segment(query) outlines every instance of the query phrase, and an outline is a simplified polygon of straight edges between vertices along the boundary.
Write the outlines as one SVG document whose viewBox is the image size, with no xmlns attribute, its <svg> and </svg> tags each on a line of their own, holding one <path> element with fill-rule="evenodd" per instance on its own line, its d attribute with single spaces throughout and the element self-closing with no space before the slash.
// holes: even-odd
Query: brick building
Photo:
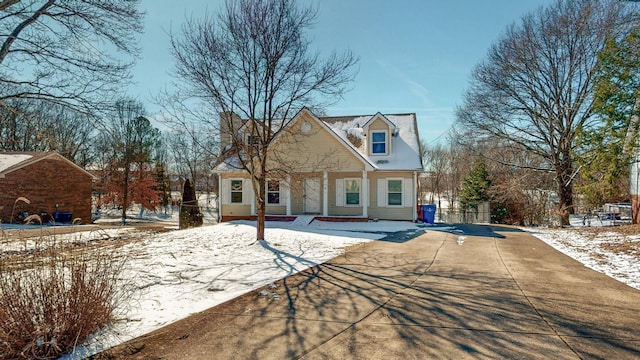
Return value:
<svg viewBox="0 0 640 360">
<path fill-rule="evenodd" d="M 0 153 L 0 221 L 5 222 L 16 222 L 25 212 L 29 214 L 46 214 L 59 220 L 67 221 L 79 218 L 81 223 L 91 223 L 91 202 L 93 175 L 56 152 L 12 152 L 10 153 Z M 29 201 L 18 200 L 20 197 Z"/>
</svg>

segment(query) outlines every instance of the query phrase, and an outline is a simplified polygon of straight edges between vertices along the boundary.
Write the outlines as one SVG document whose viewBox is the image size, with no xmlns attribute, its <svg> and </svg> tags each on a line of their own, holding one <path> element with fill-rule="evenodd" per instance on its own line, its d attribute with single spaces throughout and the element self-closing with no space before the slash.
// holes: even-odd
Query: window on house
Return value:
<svg viewBox="0 0 640 360">
<path fill-rule="evenodd" d="M 387 180 L 387 204 L 390 206 L 402 206 L 402 200 L 403 196 L 402 191 L 402 179 L 393 180 L 389 179 L 391 180 Z"/>
<path fill-rule="evenodd" d="M 345 193 L 346 205 L 360 205 L 360 179 L 345 179 Z"/>
<path fill-rule="evenodd" d="M 268 180 L 267 183 L 267 204 L 272 204 L 276 205 L 280 204 L 280 182 L 276 180 Z"/>
<path fill-rule="evenodd" d="M 256 136 L 248 135 L 247 138 L 247 145 L 251 145 L 256 146 L 259 144 L 259 138 Z"/>
<path fill-rule="evenodd" d="M 385 154 L 387 153 L 386 144 L 386 132 L 372 132 L 371 137 L 372 150 L 372 154 Z"/>
<path fill-rule="evenodd" d="M 231 203 L 243 203 L 243 180 L 231 180 Z"/>
</svg>

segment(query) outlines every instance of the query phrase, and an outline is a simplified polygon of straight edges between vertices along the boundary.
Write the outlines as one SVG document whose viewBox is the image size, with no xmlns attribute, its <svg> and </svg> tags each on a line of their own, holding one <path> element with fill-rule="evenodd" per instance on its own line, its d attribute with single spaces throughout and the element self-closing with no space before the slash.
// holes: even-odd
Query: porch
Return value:
<svg viewBox="0 0 640 360">
<path fill-rule="evenodd" d="M 292 222 L 301 217 L 308 217 L 311 219 L 307 222 L 310 223 L 316 220 L 330 222 L 368 222 L 369 218 L 357 216 L 333 216 L 311 215 L 265 215 L 265 221 L 273 221 Z M 244 216 L 240 215 L 223 215 L 220 222 L 226 222 L 238 220 L 257 221 L 257 215 L 248 215 Z"/>
</svg>

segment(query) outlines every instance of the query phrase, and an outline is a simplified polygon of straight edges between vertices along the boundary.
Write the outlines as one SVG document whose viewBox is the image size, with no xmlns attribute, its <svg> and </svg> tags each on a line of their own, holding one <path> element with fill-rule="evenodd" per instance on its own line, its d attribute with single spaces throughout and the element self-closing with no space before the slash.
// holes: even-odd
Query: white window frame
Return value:
<svg viewBox="0 0 640 360">
<path fill-rule="evenodd" d="M 245 135 L 247 136 L 246 140 L 246 144 L 252 146 L 256 146 L 259 144 L 259 140 L 258 136 L 249 134 L 250 135 Z"/>
<path fill-rule="evenodd" d="M 361 179 L 359 178 L 345 178 L 344 181 L 344 207 L 358 207 L 362 206 L 362 188 Z M 356 204 L 349 204 L 348 202 L 348 198 L 347 194 L 350 193 L 355 193 L 353 192 L 348 192 L 347 189 L 348 188 L 347 183 L 349 181 L 354 181 L 357 183 L 358 187 L 358 203 Z"/>
<path fill-rule="evenodd" d="M 278 180 L 271 179 L 267 179 L 266 182 L 266 198 L 267 202 L 266 205 L 269 206 L 277 206 L 282 204 L 282 183 Z M 275 203 L 270 202 L 270 199 L 269 194 L 271 193 L 277 193 L 278 195 L 278 201 L 279 202 Z M 278 190 L 276 191 L 271 191 L 269 185 L 270 182 L 274 182 L 278 184 Z"/>
<path fill-rule="evenodd" d="M 244 183 L 244 179 L 229 179 L 229 204 L 244 204 Z M 233 193 L 240 193 L 240 201 L 234 201 Z M 233 186 L 234 182 L 240 182 L 240 190 L 236 189 L 234 190 Z"/>
<path fill-rule="evenodd" d="M 389 135 L 388 131 L 384 130 L 372 130 L 370 133 L 371 151 L 371 155 L 388 155 L 389 153 Z M 384 140 L 384 152 L 374 152 L 374 144 L 379 144 L 383 143 L 378 141 L 374 143 L 374 135 L 379 133 L 384 135 L 385 139 Z"/>
<path fill-rule="evenodd" d="M 386 193 L 385 192 L 386 197 L 385 202 L 387 207 L 404 207 L 404 195 L 405 191 L 404 187 L 404 178 L 387 178 L 385 179 Z M 389 182 L 392 181 L 399 181 L 400 183 L 400 204 L 390 204 L 389 197 L 390 192 L 389 189 Z M 399 192 L 392 192 L 397 194 Z"/>
</svg>

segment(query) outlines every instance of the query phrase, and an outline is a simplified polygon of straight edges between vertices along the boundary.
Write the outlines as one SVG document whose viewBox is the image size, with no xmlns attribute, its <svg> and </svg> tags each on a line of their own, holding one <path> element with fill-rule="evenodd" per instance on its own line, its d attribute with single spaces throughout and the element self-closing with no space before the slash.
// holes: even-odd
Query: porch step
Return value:
<svg viewBox="0 0 640 360">
<path fill-rule="evenodd" d="M 297 215 L 296 218 L 291 224 L 292 227 L 304 227 L 308 225 L 314 220 L 316 216 L 314 215 Z"/>
</svg>

